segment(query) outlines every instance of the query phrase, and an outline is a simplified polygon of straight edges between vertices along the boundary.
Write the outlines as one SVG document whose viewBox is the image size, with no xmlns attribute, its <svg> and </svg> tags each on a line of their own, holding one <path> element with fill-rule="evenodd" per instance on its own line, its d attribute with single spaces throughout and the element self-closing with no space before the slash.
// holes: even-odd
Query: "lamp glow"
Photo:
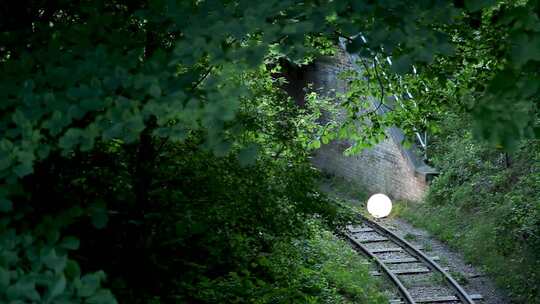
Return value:
<svg viewBox="0 0 540 304">
<path fill-rule="evenodd" d="M 392 209 L 392 203 L 389 197 L 383 194 L 379 193 L 371 196 L 368 200 L 367 204 L 367 208 L 369 213 L 376 218 L 380 218 L 385 217 L 389 215 Z"/>
</svg>

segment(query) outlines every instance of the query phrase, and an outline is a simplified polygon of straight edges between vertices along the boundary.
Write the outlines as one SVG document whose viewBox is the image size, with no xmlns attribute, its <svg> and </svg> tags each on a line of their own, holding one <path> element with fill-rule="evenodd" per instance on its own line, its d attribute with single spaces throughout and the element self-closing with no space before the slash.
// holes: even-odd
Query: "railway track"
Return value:
<svg viewBox="0 0 540 304">
<path fill-rule="evenodd" d="M 375 262 L 379 270 L 371 273 L 375 275 L 385 275 L 397 289 L 398 297 L 389 301 L 391 304 L 438 303 L 458 303 L 471 304 L 483 299 L 482 295 L 474 294 L 468 294 L 458 282 L 450 276 L 447 270 L 443 268 L 437 263 L 438 257 L 429 257 L 418 248 L 414 246 L 404 239 L 398 236 L 381 225 L 358 214 L 361 224 L 348 226 L 344 234 L 353 246 L 364 253 Z"/>
</svg>

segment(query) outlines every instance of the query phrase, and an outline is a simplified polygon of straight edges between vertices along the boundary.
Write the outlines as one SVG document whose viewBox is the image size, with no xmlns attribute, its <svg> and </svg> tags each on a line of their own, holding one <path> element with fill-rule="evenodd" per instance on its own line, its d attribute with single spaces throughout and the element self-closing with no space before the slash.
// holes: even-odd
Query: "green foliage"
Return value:
<svg viewBox="0 0 540 304">
<path fill-rule="evenodd" d="M 370 41 L 373 37 L 366 33 L 348 41 L 351 51 L 358 52 L 357 64 L 360 68 L 343 76 L 350 81 L 350 90 L 342 97 L 347 113 L 347 119 L 334 135 L 338 138 L 351 138 L 355 144 L 349 150 L 354 152 L 378 142 L 385 136 L 384 131 L 391 126 L 399 126 L 410 138 L 414 138 L 414 132 L 429 131 L 435 133 L 439 131 L 438 122 L 443 119 L 448 111 L 464 111 L 472 113 L 473 123 L 466 128 L 472 129 L 476 139 L 481 139 L 497 147 L 503 147 L 508 151 L 516 149 L 520 140 L 538 138 L 538 108 L 539 103 L 537 66 L 540 62 L 537 39 L 539 18 L 531 12 L 538 9 L 539 1 L 464 1 L 463 11 L 447 10 L 445 15 L 453 21 L 434 25 L 438 32 L 425 40 L 438 41 L 436 46 L 426 45 L 421 50 L 403 43 L 394 43 L 394 35 L 388 34 L 386 42 L 381 45 Z"/>
<path fill-rule="evenodd" d="M 8 229 L 4 223 L 1 228 L 0 239 L 0 291 L 0 301 L 8 303 L 26 303 L 30 302 L 51 303 L 117 303 L 110 291 L 101 287 L 102 283 L 105 279 L 105 274 L 101 271 L 81 275 L 80 269 L 77 262 L 67 257 L 68 251 L 78 250 L 79 240 L 73 237 L 66 237 L 60 240 L 50 241 L 29 233 L 19 234 L 13 229 Z"/>
<path fill-rule="evenodd" d="M 408 206 L 402 213 L 405 217 L 435 233 L 438 237 L 463 251 L 467 259 L 484 267 L 487 272 L 495 278 L 498 284 L 506 289 L 518 303 L 538 303 L 540 290 L 538 289 L 540 252 L 540 197 L 537 190 L 540 185 L 540 144 L 536 141 L 523 141 L 516 152 L 508 155 L 501 151 L 473 142 L 470 132 L 463 133 L 463 127 L 468 124 L 467 120 L 454 118 L 447 121 L 447 125 L 442 128 L 446 131 L 435 141 L 434 162 L 441 170 L 441 175 L 434 180 L 424 204 Z"/>
<path fill-rule="evenodd" d="M 253 272 L 253 263 L 274 244 L 305 238 L 308 218 L 319 217 L 330 226 L 338 225 L 339 211 L 315 190 L 314 174 L 308 163 L 308 151 L 337 137 L 356 140 L 352 152 L 382 139 L 387 126 L 398 125 L 410 133 L 416 128 L 433 128 L 430 113 L 444 113 L 443 103 L 450 100 L 474 113 L 476 134 L 509 148 L 518 139 L 537 136 L 538 70 L 538 18 L 529 13 L 538 10 L 539 1 L 466 1 L 463 7 L 448 1 L 296 1 L 292 0 L 246 1 L 83 1 L 28 1 L 23 4 L 11 0 L 0 5 L 0 189 L 1 235 L 9 238 L 9 248 L 1 253 L 19 259 L 2 261 L 0 298 L 34 300 L 83 298 L 90 303 L 116 302 L 109 291 L 101 288 L 104 268 L 110 279 L 108 287 L 128 302 L 199 300 L 198 287 L 234 273 L 241 279 Z M 347 47 L 367 58 L 373 66 L 365 68 L 371 80 L 355 82 L 355 88 L 345 96 L 349 117 L 343 126 L 331 121 L 321 128 L 317 127 L 329 102 L 311 94 L 305 107 L 297 106 L 284 92 L 279 60 L 305 64 L 320 55 L 334 54 L 338 36 L 348 37 Z M 384 116 L 368 115 L 372 126 L 359 133 L 358 125 L 364 122 L 358 112 L 371 108 L 361 97 L 373 96 L 385 103 L 389 86 L 404 91 L 396 72 L 410 72 L 409 63 L 424 69 L 421 77 L 403 76 L 401 80 L 417 93 L 431 86 L 434 94 Z M 329 281 L 346 281 L 337 269 L 324 280 L 305 283 L 322 295 Z M 231 287 L 234 295 L 256 287 L 263 274 L 257 274 Z M 82 271 L 73 275 L 75 259 Z M 387 76 L 382 84 L 378 77 L 384 69 Z M 529 221 L 519 216 L 508 218 L 518 222 Z M 62 237 L 74 234 L 80 241 Z M 473 48 L 482 40 L 482 50 Z M 153 272 L 157 277 L 141 276 Z M 460 101 L 466 95 L 470 103 Z"/>
<path fill-rule="evenodd" d="M 70 162 L 77 161 L 60 159 L 67 166 L 58 171 L 59 164 L 48 168 L 45 174 L 50 184 L 41 190 L 56 198 L 58 206 L 35 206 L 45 214 L 56 214 L 55 208 L 71 204 L 71 198 L 80 197 L 82 192 L 92 193 L 98 202 L 54 222 L 48 221 L 35 229 L 43 232 L 47 226 L 57 239 L 60 229 L 53 224 L 62 224 L 62 232 L 78 234 L 83 241 L 79 243 L 75 238 L 65 238 L 58 242 L 61 248 L 75 250 L 82 269 L 106 269 L 109 279 L 109 286 L 118 298 L 131 303 L 145 303 L 151 301 L 171 301 L 228 302 L 257 300 L 271 302 L 273 298 L 318 301 L 331 298 L 336 303 L 345 303 L 348 296 L 370 304 L 370 299 L 382 299 L 370 281 L 366 267 L 357 268 L 352 273 L 349 267 L 334 263 L 339 255 L 345 265 L 360 263 L 357 254 L 349 250 L 347 256 L 343 256 L 346 244 L 340 243 L 338 252 L 333 252 L 335 246 L 316 243 L 321 224 L 309 224 L 307 220 L 316 217 L 330 228 L 340 225 L 337 207 L 316 191 L 316 173 L 301 155 L 290 153 L 290 148 L 277 159 L 272 151 L 274 142 L 259 141 L 261 152 L 254 163 L 247 166 L 237 161 L 240 151 L 223 158 L 199 149 L 194 137 L 183 145 L 173 144 L 163 146 L 153 174 L 153 186 L 148 190 L 151 204 L 139 206 L 135 212 L 128 165 L 119 163 L 110 167 L 102 167 L 106 155 L 92 154 L 85 156 L 86 164 L 83 170 L 71 170 Z M 102 214 L 101 200 L 107 198 L 108 226 L 91 229 L 96 213 Z M 323 250 L 324 256 L 315 256 L 308 261 L 302 260 L 311 253 L 304 250 Z M 113 160 L 120 160 L 127 156 L 116 151 L 109 155 Z M 326 265 L 324 277 L 319 277 L 319 264 Z M 301 271 L 291 273 L 289 265 L 296 265 Z M 61 186 L 72 181 L 69 189 Z M 115 176 L 114 183 L 110 183 L 111 176 Z M 45 180 L 33 180 L 42 184 Z M 80 180 L 74 183 L 74 177 Z"/>
<path fill-rule="evenodd" d="M 150 117 L 157 117 L 156 135 L 167 136 L 177 132 L 209 130 L 206 147 L 218 152 L 227 150 L 222 140 L 237 109 L 241 98 L 250 98 L 245 85 L 237 81 L 237 75 L 258 67 L 271 52 L 277 52 L 299 63 L 320 53 L 327 54 L 336 33 L 350 37 L 360 32 L 367 38 L 365 43 L 359 35 L 349 43 L 372 55 L 392 55 L 396 63 L 431 62 L 436 55 L 451 55 L 451 42 L 459 44 L 461 36 L 454 31 L 466 22 L 467 12 L 449 3 L 413 3 L 398 0 L 381 3 L 334 1 L 315 2 L 277 1 L 258 3 L 235 1 L 230 3 L 157 1 L 147 3 L 134 2 L 127 5 L 114 1 L 104 4 L 91 2 L 82 7 L 67 1 L 43 9 L 40 1 L 32 1 L 25 12 L 9 6 L 14 12 L 5 18 L 1 70 L 2 114 L 1 177 L 16 183 L 16 178 L 32 174 L 34 162 L 46 159 L 53 151 L 91 150 L 97 141 L 119 139 L 127 143 L 135 142 L 146 127 Z M 536 1 L 530 1 L 523 5 L 494 6 L 485 10 L 487 18 L 497 13 L 498 19 L 488 25 L 504 31 L 506 63 L 500 58 L 502 70 L 493 79 L 504 78 L 517 85 L 504 93 L 498 90 L 497 82 L 492 83 L 478 104 L 480 132 L 494 133 L 492 123 L 509 122 L 516 131 L 528 135 L 535 109 L 530 99 L 536 92 L 533 64 L 538 63 L 536 48 L 537 20 L 526 16 L 527 11 L 535 11 Z M 492 5 L 492 1 L 467 1 L 466 8 L 474 13 L 480 9 Z M 510 102 L 521 108 L 510 114 L 502 109 Z M 381 126 L 399 122 L 406 124 L 411 122 L 403 118 L 392 119 Z M 502 129 L 495 129 L 501 140 L 510 138 Z M 418 119 L 423 115 L 407 110 L 401 112 Z M 30 35 L 28 41 L 20 40 L 21 32 Z M 480 34 L 496 32 L 483 26 Z M 363 139 L 381 138 L 376 134 Z M 418 20 L 414 23 L 408 21 L 410 16 Z M 351 129 L 349 135 L 357 133 Z"/>
<path fill-rule="evenodd" d="M 271 280 L 251 282 L 255 273 L 246 271 L 240 274 L 232 273 L 225 277 L 207 283 L 201 287 L 201 293 L 205 302 L 232 302 L 232 299 L 239 299 L 238 294 L 242 295 L 241 299 L 250 299 L 255 303 L 385 303 L 389 301 L 380 293 L 380 284 L 375 284 L 369 274 L 366 261 L 362 258 L 343 241 L 338 239 L 328 231 L 322 229 L 320 224 L 313 220 L 310 224 L 311 236 L 305 239 L 295 239 L 274 244 L 271 253 L 258 258 L 256 271 L 266 273 Z"/>
<path fill-rule="evenodd" d="M 281 69 L 276 58 L 269 55 L 267 65 L 229 76 L 231 81 L 244 87 L 247 95 L 239 99 L 236 111 L 225 113 L 236 117 L 225 121 L 202 120 L 206 127 L 199 129 L 167 129 L 159 125 L 159 118 L 147 120 L 145 129 L 134 142 L 121 138 L 97 140 L 91 150 L 56 151 L 36 163 L 33 173 L 9 189 L 9 196 L 16 204 L 7 201 L 3 204 L 5 211 L 18 220 L 8 223 L 12 230 L 31 235 L 39 235 L 63 249 L 63 258 L 68 259 L 66 250 L 72 250 L 82 273 L 83 290 L 75 292 L 90 300 L 115 303 L 111 290 L 117 298 L 130 303 L 165 302 L 232 302 L 270 299 L 274 296 L 315 301 L 335 299 L 334 303 L 343 303 L 346 296 L 362 300 L 381 299 L 368 279 L 366 269 L 360 268 L 349 276 L 336 265 L 332 268 L 335 274 L 326 273 L 327 279 L 314 277 L 318 264 L 305 263 L 295 242 L 305 242 L 315 237 L 308 220 L 316 217 L 331 230 L 343 223 L 338 207 L 315 190 L 317 173 L 308 163 L 309 152 L 308 147 L 321 130 L 317 123 L 328 101 L 312 95 L 303 107 L 299 107 L 281 90 L 284 80 L 276 75 Z M 291 258 L 289 263 L 303 265 L 297 276 L 282 277 L 289 270 L 277 261 L 286 257 Z M 80 284 L 66 275 L 67 279 L 52 287 L 76 291 Z M 108 275 L 107 287 L 112 290 L 98 289 L 103 278 L 99 269 L 105 270 Z M 227 132 L 217 135 L 212 125 L 222 123 Z M 210 110 L 222 113 L 230 110 L 218 105 Z M 37 197 L 47 197 L 50 203 L 41 205 Z M 219 146 L 213 148 L 209 138 L 219 141 Z M 37 275 L 47 274 L 47 269 L 36 269 Z M 62 235 L 77 235 L 78 239 L 70 238 L 60 239 Z M 365 289 L 361 289 L 353 281 L 358 279 Z M 313 250 L 322 250 L 317 243 L 313 243 Z M 23 264 L 15 263 L 14 268 L 22 268 Z M 298 282 L 291 286 L 288 278 Z M 353 260 L 354 252 L 347 257 Z"/>
</svg>

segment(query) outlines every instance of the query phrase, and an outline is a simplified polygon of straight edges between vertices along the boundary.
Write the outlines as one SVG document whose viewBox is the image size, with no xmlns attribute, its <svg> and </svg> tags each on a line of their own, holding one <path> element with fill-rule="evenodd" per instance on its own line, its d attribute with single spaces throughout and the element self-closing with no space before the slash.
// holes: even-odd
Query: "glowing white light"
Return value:
<svg viewBox="0 0 540 304">
<path fill-rule="evenodd" d="M 392 203 L 389 197 L 383 194 L 379 193 L 371 196 L 368 200 L 367 204 L 367 208 L 369 213 L 376 218 L 380 218 L 385 217 L 389 215 L 392 209 Z"/>
</svg>

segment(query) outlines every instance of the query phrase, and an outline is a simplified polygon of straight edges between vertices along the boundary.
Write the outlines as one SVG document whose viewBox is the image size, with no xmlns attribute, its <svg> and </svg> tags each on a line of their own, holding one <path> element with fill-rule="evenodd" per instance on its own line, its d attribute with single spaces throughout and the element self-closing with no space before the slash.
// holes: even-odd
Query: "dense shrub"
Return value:
<svg viewBox="0 0 540 304">
<path fill-rule="evenodd" d="M 105 273 L 99 271 L 82 275 L 77 262 L 67 257 L 67 251 L 78 249 L 79 243 L 78 239 L 71 237 L 54 240 L 49 240 L 39 237 L 39 232 L 32 234 L 27 232 L 23 234 L 18 234 L 15 229 L 8 228 L 3 223 L 0 227 L 0 279 L 0 303 L 91 303 L 95 304 L 116 302 L 110 291 L 101 287 L 101 283 L 105 278 Z"/>
<path fill-rule="evenodd" d="M 363 260 L 343 242 L 337 240 L 327 231 L 340 223 L 339 209 L 316 190 L 317 173 L 301 158 L 276 158 L 260 153 L 254 165 L 242 166 L 234 153 L 226 157 L 217 157 L 200 149 L 194 144 L 164 146 L 155 169 L 149 194 L 149 204 L 134 206 L 133 189 L 129 179 L 129 165 L 117 164 L 103 167 L 103 156 L 97 152 L 85 155 L 86 165 L 73 170 L 70 161 L 62 158 L 62 164 L 41 167 L 49 178 L 45 180 L 32 179 L 33 194 L 56 199 L 53 204 L 37 206 L 31 211 L 25 211 L 25 221 L 15 220 L 3 235 L 5 260 L 16 283 L 6 290 L 5 299 L 46 300 L 97 303 L 112 303 L 114 299 L 109 291 L 98 288 L 105 277 L 102 268 L 108 275 L 107 285 L 121 302 L 138 303 L 164 302 L 225 303 L 251 302 L 262 303 L 382 303 L 384 299 L 372 282 Z M 31 234 L 17 235 L 15 231 L 27 231 L 31 226 L 26 221 L 30 216 L 39 221 Z M 119 150 L 110 148 L 107 154 L 115 160 L 127 159 Z M 42 234 L 43 241 L 33 248 L 33 237 Z M 23 273 L 20 265 L 28 265 L 35 273 Z M 75 198 L 79 199 L 77 208 L 67 208 Z M 78 236 L 59 239 L 60 234 Z M 25 260 L 13 260 L 12 255 L 19 256 Z M 71 260 L 67 259 L 67 250 L 71 251 Z M 88 274 L 81 277 L 79 268 Z"/>
<path fill-rule="evenodd" d="M 274 78 L 265 66 L 234 78 L 250 88 L 253 98 L 243 99 L 230 133 L 225 134 L 224 151 L 217 152 L 206 146 L 210 130 L 188 132 L 183 140 L 143 134 L 136 145 L 121 140 L 97 141 L 90 151 L 75 150 L 68 153 L 51 152 L 46 160 L 36 162 L 33 174 L 26 176 L 10 193 L 11 201 L 3 206 L 8 213 L 3 222 L 4 260 L 0 260 L 3 289 L 0 295 L 8 300 L 41 300 L 55 302 L 115 303 L 114 295 L 121 303 L 164 303 L 313 302 L 344 303 L 352 299 L 356 302 L 374 303 L 383 299 L 369 279 L 365 267 L 356 267 L 361 260 L 322 230 L 335 230 L 345 219 L 335 204 L 317 191 L 317 173 L 309 163 L 309 151 L 305 148 L 320 128 L 315 122 L 320 116 L 320 107 L 327 104 L 313 95 L 303 107 L 298 107 L 280 88 L 281 79 Z M 108 289 L 100 288 L 104 281 Z M 335 254 L 329 251 L 340 248 Z"/>
<path fill-rule="evenodd" d="M 380 291 L 382 286 L 373 283 L 373 279 L 369 276 L 367 265 L 364 260 L 345 242 L 338 239 L 328 231 L 324 230 L 318 221 L 310 221 L 310 237 L 274 243 L 270 254 L 259 257 L 258 267 L 267 274 L 267 280 L 258 279 L 254 282 L 256 274 L 245 270 L 241 274 L 232 273 L 225 277 L 209 282 L 201 287 L 201 293 L 208 302 L 231 302 L 231 299 L 248 299 L 254 303 L 384 303 L 388 301 Z"/>
</svg>

